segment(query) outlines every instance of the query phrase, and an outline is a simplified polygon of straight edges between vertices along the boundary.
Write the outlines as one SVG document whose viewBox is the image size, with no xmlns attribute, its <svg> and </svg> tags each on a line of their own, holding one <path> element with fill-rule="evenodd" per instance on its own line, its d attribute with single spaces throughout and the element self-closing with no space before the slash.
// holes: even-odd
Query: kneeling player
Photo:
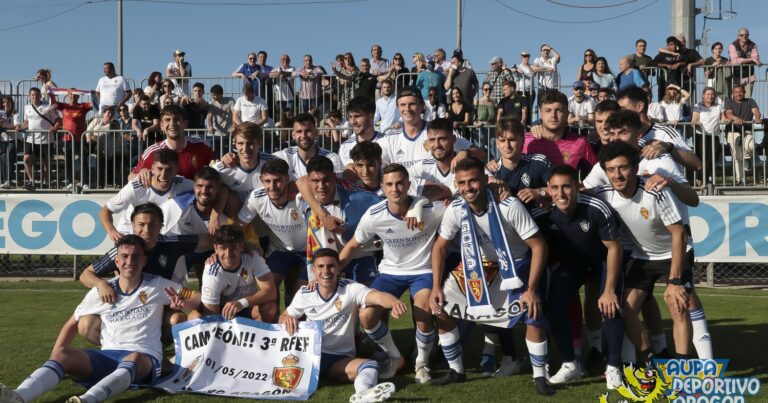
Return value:
<svg viewBox="0 0 768 403">
<path fill-rule="evenodd" d="M 144 241 L 137 235 L 124 235 L 116 244 L 115 262 L 119 271 L 119 277 L 108 282 L 118 295 L 114 303 L 101 302 L 97 286 L 91 289 L 59 334 L 50 359 L 28 377 L 16 390 L 12 391 L 0 385 L 0 402 L 22 402 L 29 401 L 52 389 L 59 383 L 66 373 L 85 383 L 93 385 L 84 395 L 71 397 L 67 402 L 99 402 L 111 399 L 126 390 L 132 384 L 153 385 L 160 372 L 160 361 L 162 357 L 161 324 L 165 304 L 177 309 L 184 305 L 175 290 L 182 289 L 179 284 L 154 275 L 142 273 L 147 259 L 147 251 Z M 67 347 L 77 333 L 77 322 L 83 315 L 100 315 L 102 324 L 101 339 L 102 350 L 82 350 Z M 199 293 L 191 293 L 187 305 L 193 308 L 199 305 Z"/>
<path fill-rule="evenodd" d="M 256 252 L 244 253 L 244 234 L 237 225 L 224 225 L 217 230 L 213 237 L 213 243 L 215 255 L 214 262 L 206 264 L 203 273 L 201 290 L 202 294 L 202 314 L 221 314 L 228 320 L 236 316 L 242 316 L 271 323 L 276 321 L 278 312 L 277 301 L 277 290 L 272 275 L 263 258 Z M 190 312 L 190 319 L 199 316 Z"/>
<path fill-rule="evenodd" d="M 395 386 L 391 383 L 378 384 L 378 366 L 377 361 L 355 357 L 355 345 L 354 336 L 360 305 L 376 306 L 392 310 L 392 316 L 396 319 L 407 311 L 407 305 L 389 294 L 372 290 L 359 283 L 338 278 L 340 270 L 338 252 L 325 248 L 315 252 L 312 264 L 312 270 L 317 282 L 317 290 L 311 290 L 305 286 L 294 297 L 291 304 L 280 317 L 280 323 L 285 325 L 286 331 L 291 335 L 296 332 L 298 319 L 305 315 L 307 320 L 322 320 L 324 332 L 322 340 L 322 350 L 320 376 L 342 381 L 354 381 L 356 393 L 350 398 L 350 402 L 383 401 L 394 392 Z"/>
</svg>

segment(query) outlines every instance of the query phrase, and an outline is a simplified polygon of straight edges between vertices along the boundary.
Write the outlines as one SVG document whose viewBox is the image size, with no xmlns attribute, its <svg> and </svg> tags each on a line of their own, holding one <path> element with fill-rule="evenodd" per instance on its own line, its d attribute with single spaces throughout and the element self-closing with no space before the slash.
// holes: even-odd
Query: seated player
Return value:
<svg viewBox="0 0 768 403">
<path fill-rule="evenodd" d="M 118 298 L 110 304 L 102 301 L 99 288 L 91 289 L 60 332 L 49 360 L 25 379 L 19 387 L 12 391 L 0 384 L 0 402 L 28 402 L 52 389 L 68 374 L 81 382 L 93 385 L 82 395 L 69 398 L 67 403 L 90 402 L 100 402 L 114 398 L 134 384 L 151 386 L 160 374 L 160 362 L 162 358 L 161 327 L 164 305 L 178 310 L 184 305 L 194 308 L 200 304 L 200 294 L 187 290 L 181 293 L 189 298 L 183 303 L 175 290 L 183 290 L 179 284 L 142 271 L 147 261 L 147 250 L 143 239 L 136 235 L 126 235 L 117 242 L 114 262 L 120 273 L 118 277 L 109 281 L 109 286 L 117 292 Z M 87 315 L 99 315 L 103 328 L 101 334 L 101 350 L 68 348 L 77 331 L 78 320 Z"/>
<path fill-rule="evenodd" d="M 353 381 L 356 393 L 350 398 L 350 402 L 384 401 L 396 390 L 393 383 L 378 384 L 378 363 L 373 360 L 355 357 L 355 329 L 357 325 L 359 307 L 362 305 L 379 307 L 392 310 L 392 317 L 396 319 L 407 312 L 407 306 L 392 295 L 372 290 L 359 283 L 339 278 L 340 269 L 338 253 L 332 249 L 325 248 L 315 251 L 312 263 L 312 270 L 317 282 L 315 291 L 303 286 L 295 296 L 292 302 L 280 316 L 280 323 L 285 325 L 286 330 L 291 336 L 297 331 L 299 319 L 305 314 L 307 320 L 323 320 L 322 351 L 320 369 L 320 377 L 341 381 Z"/>
<path fill-rule="evenodd" d="M 212 239 L 215 255 L 214 263 L 206 264 L 203 273 L 201 291 L 202 311 L 203 315 L 214 314 L 221 314 L 225 319 L 229 320 L 236 316 L 242 316 L 271 323 L 276 322 L 278 313 L 277 301 L 277 290 L 272 275 L 263 258 L 256 252 L 244 253 L 244 234 L 237 225 L 224 225 L 217 230 Z M 190 318 L 195 318 L 200 314 L 190 312 Z"/>
</svg>

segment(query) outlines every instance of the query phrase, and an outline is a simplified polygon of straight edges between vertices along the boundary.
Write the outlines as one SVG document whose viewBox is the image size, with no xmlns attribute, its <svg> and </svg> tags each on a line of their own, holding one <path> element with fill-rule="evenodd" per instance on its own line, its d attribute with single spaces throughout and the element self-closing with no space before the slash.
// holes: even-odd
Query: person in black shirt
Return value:
<svg viewBox="0 0 768 403">
<path fill-rule="evenodd" d="M 132 128 L 136 133 L 138 140 L 148 140 L 150 145 L 160 139 L 156 138 L 160 136 L 160 108 L 155 104 L 151 104 L 148 96 L 144 95 L 139 98 L 139 104 L 133 111 L 132 124 Z"/>
<path fill-rule="evenodd" d="M 181 99 L 180 103 L 184 110 L 188 123 L 188 129 L 205 129 L 206 128 L 205 124 L 208 112 L 208 103 L 203 97 L 205 93 L 204 85 L 197 81 L 193 86 L 193 94 L 191 98 L 186 96 Z M 203 134 L 202 130 L 199 134 Z"/>
<path fill-rule="evenodd" d="M 503 90 L 504 97 L 500 99 L 497 109 L 497 121 L 503 117 L 513 117 L 522 121 L 525 126 L 526 122 L 527 113 L 529 106 L 525 97 L 521 97 L 516 91 L 516 85 L 514 81 L 507 81 L 503 83 L 502 91 Z"/>
<path fill-rule="evenodd" d="M 376 77 L 370 73 L 370 67 L 371 67 L 369 59 L 363 58 L 360 62 L 360 71 L 355 75 L 354 80 L 355 91 L 354 96 L 363 96 L 375 101 L 375 92 L 378 81 Z"/>
</svg>

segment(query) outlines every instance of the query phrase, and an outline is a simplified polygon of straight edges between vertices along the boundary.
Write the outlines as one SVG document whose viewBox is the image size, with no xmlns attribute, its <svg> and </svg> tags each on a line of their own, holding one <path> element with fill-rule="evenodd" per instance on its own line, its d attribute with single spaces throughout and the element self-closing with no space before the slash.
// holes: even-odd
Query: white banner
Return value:
<svg viewBox="0 0 768 403">
<path fill-rule="evenodd" d="M 176 369 L 173 374 L 161 380 L 153 386 L 172 393 L 191 392 L 211 395 L 263 399 L 307 400 L 315 391 L 318 383 L 321 353 L 322 322 L 299 322 L 299 330 L 292 336 L 288 336 L 282 325 L 270 324 L 239 317 L 227 322 L 219 316 L 210 316 L 202 319 L 185 322 L 173 327 L 176 356 Z"/>
<path fill-rule="evenodd" d="M 768 262 L 768 195 L 750 195 L 748 196 L 706 196 L 700 197 L 700 205 L 695 208 L 689 208 L 696 261 L 701 262 Z"/>
<path fill-rule="evenodd" d="M 98 215 L 101 208 L 114 194 L 98 193 L 85 195 L 28 193 L 0 194 L 0 249 L 3 253 L 16 254 L 85 255 L 100 255 L 105 253 L 113 246 L 99 220 Z M 112 217 L 117 223 L 120 215 L 116 215 Z"/>
</svg>

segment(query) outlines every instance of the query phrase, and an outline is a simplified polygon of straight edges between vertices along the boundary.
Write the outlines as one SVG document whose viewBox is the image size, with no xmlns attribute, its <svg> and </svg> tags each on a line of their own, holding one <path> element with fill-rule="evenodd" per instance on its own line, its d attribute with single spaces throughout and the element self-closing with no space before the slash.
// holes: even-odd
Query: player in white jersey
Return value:
<svg viewBox="0 0 768 403">
<path fill-rule="evenodd" d="M 338 253 L 332 249 L 324 248 L 315 252 L 312 263 L 312 270 L 317 282 L 315 288 L 302 287 L 282 314 L 279 321 L 291 336 L 296 332 L 299 319 L 306 314 L 306 320 L 319 320 L 323 322 L 323 334 L 321 352 L 320 377 L 341 381 L 353 381 L 356 393 L 350 398 L 350 402 L 382 401 L 394 392 L 394 385 L 390 383 L 378 384 L 378 363 L 372 360 L 355 357 L 355 330 L 357 326 L 359 307 L 362 305 L 379 307 L 392 310 L 392 317 L 397 319 L 407 311 L 407 305 L 389 294 L 372 290 L 359 283 L 347 280 L 339 279 L 340 270 Z"/>
<path fill-rule="evenodd" d="M 287 307 L 299 287 L 307 284 L 306 255 L 307 231 L 306 221 L 300 212 L 295 200 L 291 198 L 288 189 L 289 180 L 287 163 L 279 158 L 268 162 L 261 169 L 261 180 L 265 188 L 252 191 L 238 215 L 238 221 L 243 228 L 258 217 L 265 223 L 269 240 L 265 255 L 267 264 L 273 275 L 275 283 L 278 289 L 284 279 L 293 277 L 297 277 L 296 281 L 286 284 L 285 303 Z M 295 271 L 297 275 L 292 276 Z"/>
<path fill-rule="evenodd" d="M 236 152 L 224 155 L 221 161 L 217 161 L 213 166 L 219 172 L 222 182 L 232 191 L 236 193 L 240 202 L 244 202 L 252 190 L 263 188 L 260 178 L 261 170 L 265 163 L 277 157 L 261 151 L 263 140 L 263 132 L 260 126 L 251 122 L 244 122 L 235 127 L 233 134 Z"/>
<path fill-rule="evenodd" d="M 352 129 L 352 133 L 347 140 L 341 142 L 338 153 L 343 167 L 348 168 L 353 162 L 350 153 L 353 147 L 360 143 L 370 141 L 377 142 L 386 135 L 374 130 L 373 121 L 376 107 L 374 101 L 367 97 L 353 97 L 346 106 L 347 114 L 347 121 Z"/>
<path fill-rule="evenodd" d="M 497 204 L 499 224 L 492 223 L 490 217 L 493 200 L 488 200 L 488 178 L 484 171 L 484 164 L 476 158 L 468 158 L 458 162 L 455 168 L 457 186 L 462 198 L 456 200 L 447 208 L 432 251 L 433 284 L 430 299 L 430 308 L 435 315 L 448 316 L 443 308 L 446 302 L 443 287 L 445 263 L 449 245 L 457 236 L 464 240 L 468 234 L 473 232 L 480 255 L 471 261 L 483 260 L 483 267 L 501 267 L 500 260 L 505 259 L 505 265 L 513 258 L 517 278 L 522 281 L 524 292 L 520 298 L 521 305 L 527 308 L 526 329 L 526 341 L 532 366 L 535 385 L 539 394 L 550 395 L 556 393 L 547 382 L 547 344 L 541 305 L 545 283 L 542 279 L 547 253 L 547 246 L 534 221 L 520 201 L 514 197 Z M 466 224 L 462 225 L 465 208 L 472 212 Z M 493 231 L 503 232 L 503 236 L 490 237 Z M 499 256 L 498 249 L 506 255 L 505 249 L 509 251 L 509 257 Z M 469 230 L 468 226 L 474 226 L 474 231 Z M 466 241 L 461 249 L 466 249 Z M 469 256 L 462 256 L 465 261 Z"/>
<path fill-rule="evenodd" d="M 214 254 L 213 262 L 207 262 L 203 272 L 201 287 L 202 315 L 220 314 L 227 320 L 240 316 L 275 324 L 278 315 L 277 290 L 273 277 L 264 259 L 256 252 L 245 253 L 244 248 L 244 234 L 238 225 L 222 225 L 213 236 Z M 190 314 L 190 319 L 199 316 Z"/>
<path fill-rule="evenodd" d="M 408 195 L 409 181 L 407 170 L 401 164 L 392 163 L 383 170 L 382 185 L 387 199 L 369 208 L 360 220 L 354 235 L 347 243 L 340 255 L 342 268 L 348 262 L 351 254 L 363 244 L 377 237 L 383 242 L 383 259 L 379 265 L 379 273 L 370 287 L 390 294 L 397 298 L 408 288 L 413 299 L 417 351 L 416 364 L 416 380 L 420 383 L 428 383 L 431 379 L 427 361 L 435 339 L 435 330 L 429 310 L 429 296 L 431 292 L 432 278 L 430 254 L 436 231 L 440 224 L 445 207 L 441 204 L 424 203 L 424 199 L 420 202 Z M 382 379 L 390 378 L 405 362 L 394 343 L 386 324 L 380 320 L 385 313 L 380 309 L 371 307 L 361 311 L 361 324 L 366 332 L 382 349 L 388 357 L 382 370 Z M 457 377 L 451 382 L 459 382 L 465 379 L 458 340 L 458 331 L 450 326 L 439 326 L 447 331 L 441 331 L 440 339 L 444 349 L 448 348 L 452 354 L 446 353 L 446 357 L 452 358 L 449 362 Z M 405 221 L 409 208 L 422 209 L 422 221 L 415 227 Z"/>
<path fill-rule="evenodd" d="M 195 175 L 194 188 L 192 192 L 183 193 L 165 202 L 160 206 L 163 212 L 164 222 L 162 234 L 169 235 L 208 234 L 209 220 L 214 219 L 213 214 L 217 200 L 227 199 L 219 196 L 221 191 L 226 192 L 226 188 L 222 190 L 220 174 L 214 169 L 206 166 L 201 168 Z M 236 212 L 239 208 L 235 200 L 229 200 L 231 205 L 229 215 L 234 216 L 232 211 Z M 225 224 L 228 216 L 222 215 L 217 215 L 220 224 Z"/>
<path fill-rule="evenodd" d="M 333 163 L 335 172 L 341 172 L 343 169 L 342 163 L 338 155 L 330 151 L 319 146 L 316 141 L 318 134 L 314 117 L 307 113 L 301 113 L 294 118 L 292 133 L 292 139 L 297 145 L 275 152 L 273 155 L 288 162 L 290 169 L 289 173 L 292 180 L 307 175 L 306 163 L 315 156 L 322 156 L 330 159 Z"/>
<path fill-rule="evenodd" d="M 419 90 L 412 88 L 404 88 L 397 94 L 397 106 L 403 121 L 403 127 L 379 140 L 383 150 L 382 158 L 384 167 L 390 163 L 399 163 L 408 168 L 420 160 L 430 158 L 430 154 L 425 144 L 427 140 L 427 126 L 422 117 L 424 109 L 424 101 Z M 481 159 L 485 157 L 485 152 L 473 145 L 470 141 L 463 138 L 458 138 L 454 146 L 455 151 L 468 150 L 472 156 Z"/>
<path fill-rule="evenodd" d="M 160 362 L 162 358 L 161 327 L 164 305 L 179 308 L 183 305 L 193 308 L 199 305 L 200 294 L 188 290 L 183 294 L 188 297 L 186 304 L 180 302 L 176 290 L 182 290 L 178 284 L 157 276 L 142 273 L 147 259 L 147 252 L 143 241 L 138 235 L 126 235 L 117 242 L 115 259 L 120 275 L 109 283 L 118 294 L 118 299 L 111 305 L 100 300 L 98 287 L 91 289 L 60 332 L 49 360 L 25 379 L 13 392 L 0 384 L 0 399 L 4 402 L 21 402 L 30 401 L 55 387 L 67 373 L 82 382 L 93 384 L 83 395 L 70 397 L 66 402 L 99 402 L 112 399 L 129 388 L 130 384 L 152 385 L 160 375 Z M 80 316 L 96 314 L 102 318 L 101 350 L 83 350 L 67 347 L 75 336 Z"/>
<path fill-rule="evenodd" d="M 598 189 L 596 194 L 614 208 L 622 220 L 622 225 L 633 240 L 632 259 L 629 263 L 625 279 L 625 321 L 628 335 L 642 353 L 641 358 L 645 360 L 653 356 L 648 335 L 641 325 L 638 317 L 641 304 L 652 294 L 655 282 L 662 279 L 667 281 L 664 297 L 672 319 L 676 353 L 683 358 L 688 357 L 688 344 L 691 334 L 688 324 L 687 308 L 693 287 L 692 267 L 693 263 L 692 243 L 686 226 L 669 190 L 663 188 L 660 192 L 646 190 L 642 179 L 638 176 L 639 152 L 635 147 L 623 142 L 613 142 L 603 147 L 600 152 L 600 162 L 607 174 L 611 184 Z"/>
<path fill-rule="evenodd" d="M 137 179 L 131 180 L 111 199 L 103 206 L 99 213 L 100 222 L 106 231 L 110 239 L 116 242 L 124 234 L 132 234 L 132 227 L 130 219 L 134 206 L 150 202 L 158 205 L 182 193 L 193 190 L 194 182 L 181 176 L 177 176 L 178 168 L 178 153 L 170 149 L 161 149 L 153 155 L 152 174 L 150 186 L 146 187 Z M 112 214 L 124 212 L 116 229 L 114 225 Z"/>
<path fill-rule="evenodd" d="M 410 174 L 412 178 L 420 178 L 444 185 L 450 189 L 453 195 L 457 191 L 454 179 L 454 174 L 451 168 L 452 161 L 467 158 L 471 152 L 467 149 L 457 152 L 454 148 L 457 141 L 458 140 L 453 131 L 453 125 L 451 121 L 445 118 L 436 118 L 427 125 L 427 137 L 424 145 L 430 153 L 430 157 L 416 162 L 408 168 Z"/>
</svg>

